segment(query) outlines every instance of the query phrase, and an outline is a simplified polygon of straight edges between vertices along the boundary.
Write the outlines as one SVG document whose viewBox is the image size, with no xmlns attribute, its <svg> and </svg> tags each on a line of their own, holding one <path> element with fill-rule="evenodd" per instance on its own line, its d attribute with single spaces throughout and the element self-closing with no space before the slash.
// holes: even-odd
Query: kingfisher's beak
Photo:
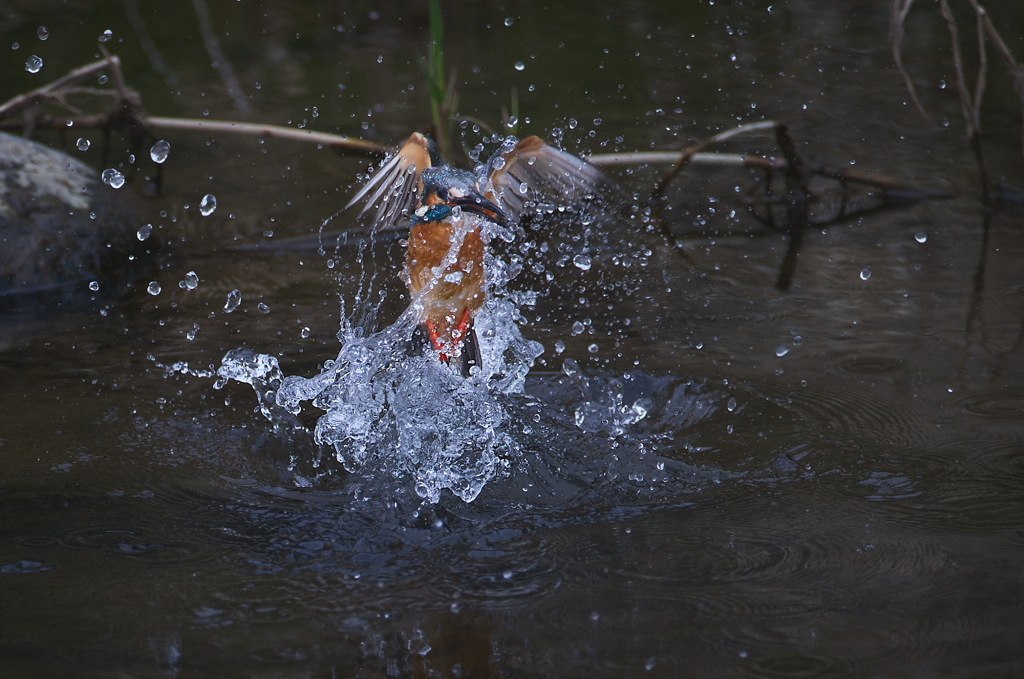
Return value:
<svg viewBox="0 0 1024 679">
<path fill-rule="evenodd" d="M 453 206 L 458 206 L 465 210 L 477 213 L 500 225 L 506 224 L 506 215 L 496 204 L 474 191 L 462 197 L 455 197 L 452 201 Z"/>
</svg>

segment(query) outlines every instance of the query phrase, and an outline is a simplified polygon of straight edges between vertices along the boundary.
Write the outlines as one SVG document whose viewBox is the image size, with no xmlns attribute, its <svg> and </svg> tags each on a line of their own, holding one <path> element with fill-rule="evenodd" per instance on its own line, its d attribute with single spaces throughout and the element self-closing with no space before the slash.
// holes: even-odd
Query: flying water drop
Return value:
<svg viewBox="0 0 1024 679">
<path fill-rule="evenodd" d="M 46 41 L 48 39 L 49 35 L 48 29 L 44 26 L 40 26 L 37 30 L 37 34 L 38 38 L 42 41 Z"/>
<path fill-rule="evenodd" d="M 214 212 L 217 206 L 216 198 L 211 194 L 206 194 L 202 199 L 200 203 L 200 211 L 203 216 L 209 216 Z"/>
<path fill-rule="evenodd" d="M 241 303 L 241 295 L 240 290 L 236 289 L 228 294 L 226 302 L 224 306 L 224 312 L 231 313 L 237 309 Z"/>
<path fill-rule="evenodd" d="M 592 262 L 590 257 L 582 254 L 578 254 L 573 259 L 573 264 L 578 268 L 584 271 L 590 270 Z"/>
<path fill-rule="evenodd" d="M 78 138 L 76 145 L 79 151 L 86 152 L 90 147 L 91 143 L 88 139 L 82 138 Z"/>
<path fill-rule="evenodd" d="M 781 345 L 776 348 L 775 353 L 777 357 L 782 357 L 788 354 L 789 350 L 785 345 Z"/>
<path fill-rule="evenodd" d="M 107 29 L 98 37 L 98 41 L 102 43 L 107 42 L 112 39 L 112 31 L 109 29 Z"/>
<path fill-rule="evenodd" d="M 117 170 L 112 168 L 109 168 L 104 170 L 101 176 L 103 182 L 115 189 L 119 189 L 125 184 L 125 176 Z"/>
<path fill-rule="evenodd" d="M 145 241 L 151 234 L 153 228 L 152 224 L 147 224 L 141 227 L 140 227 L 136 234 L 139 241 Z"/>
<path fill-rule="evenodd" d="M 154 296 L 159 295 L 162 289 L 159 283 L 155 281 L 153 281 L 148 284 L 147 291 L 149 294 Z"/>
<path fill-rule="evenodd" d="M 927 235 L 925 231 L 921 230 L 915 234 L 915 240 L 920 243 L 925 243 L 927 240 Z"/>
<path fill-rule="evenodd" d="M 89 289 L 93 291 L 97 291 L 100 289 L 100 285 L 98 281 L 92 281 L 89 285 Z"/>
<path fill-rule="evenodd" d="M 199 283 L 199 276 L 193 271 L 189 271 L 186 275 L 185 279 L 179 283 L 179 287 L 190 290 L 193 290 L 197 288 Z"/>
<path fill-rule="evenodd" d="M 860 278 L 865 281 L 869 279 L 871 275 L 872 271 L 870 266 L 864 266 L 860 273 Z"/>
<path fill-rule="evenodd" d="M 26 62 L 25 66 L 25 70 L 30 73 L 38 73 L 41 69 L 43 65 L 43 61 L 38 55 L 31 55 Z"/>
<path fill-rule="evenodd" d="M 523 71 L 525 68 L 525 63 L 521 61 L 517 61 L 515 64 L 515 70 L 519 71 Z"/>
<path fill-rule="evenodd" d="M 150 154 L 151 158 L 155 163 L 160 164 L 166 161 L 170 150 L 170 144 L 164 140 L 159 140 L 151 147 Z"/>
</svg>

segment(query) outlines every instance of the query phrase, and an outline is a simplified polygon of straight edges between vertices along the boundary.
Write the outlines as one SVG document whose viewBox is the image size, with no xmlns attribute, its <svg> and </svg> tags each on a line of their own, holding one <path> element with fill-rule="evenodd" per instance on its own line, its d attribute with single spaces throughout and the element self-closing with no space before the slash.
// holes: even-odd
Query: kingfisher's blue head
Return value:
<svg viewBox="0 0 1024 679">
<path fill-rule="evenodd" d="M 499 224 L 505 224 L 506 217 L 499 207 L 482 195 L 478 189 L 476 177 L 472 173 L 447 166 L 424 168 L 421 177 L 423 189 L 418 208 L 415 213 L 417 222 L 442 221 L 449 217 L 455 207 L 478 214 Z"/>
</svg>

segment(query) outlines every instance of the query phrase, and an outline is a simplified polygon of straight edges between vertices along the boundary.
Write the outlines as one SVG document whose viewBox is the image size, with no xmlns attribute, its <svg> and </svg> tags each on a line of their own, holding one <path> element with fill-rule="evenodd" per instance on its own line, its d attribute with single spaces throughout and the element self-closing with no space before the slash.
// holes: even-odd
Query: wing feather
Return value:
<svg viewBox="0 0 1024 679">
<path fill-rule="evenodd" d="M 491 170 L 489 191 L 487 197 L 502 206 L 510 216 L 516 218 L 522 214 L 528 202 L 536 202 L 546 195 L 556 195 L 559 201 L 575 203 L 604 186 L 613 186 L 612 182 L 599 170 L 582 159 L 549 145 L 537 136 L 529 136 L 519 141 L 512 150 L 503 154 L 496 154 L 488 163 Z"/>
<path fill-rule="evenodd" d="M 394 229 L 403 219 L 407 219 L 415 205 L 422 186 L 420 176 L 423 170 L 431 166 L 429 140 L 418 132 L 412 134 L 402 147 L 365 184 L 346 205 L 346 209 L 362 201 L 362 207 L 357 218 L 376 207 L 373 222 L 374 230 Z"/>
</svg>

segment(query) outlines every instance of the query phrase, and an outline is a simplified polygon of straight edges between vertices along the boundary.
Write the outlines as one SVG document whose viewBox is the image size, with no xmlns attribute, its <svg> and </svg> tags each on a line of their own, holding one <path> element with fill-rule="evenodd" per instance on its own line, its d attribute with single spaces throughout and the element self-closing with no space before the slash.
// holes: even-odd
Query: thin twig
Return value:
<svg viewBox="0 0 1024 679">
<path fill-rule="evenodd" d="M 976 35 L 978 46 L 978 54 L 979 62 L 975 84 L 975 89 L 973 101 L 973 113 L 976 123 L 980 129 L 981 104 L 983 95 L 986 86 L 987 68 L 987 55 L 984 24 L 983 18 L 985 14 L 985 10 L 979 6 L 976 6 Z"/>
<path fill-rule="evenodd" d="M 92 75 L 109 67 L 119 68 L 119 60 L 117 56 L 110 56 L 101 60 L 74 70 L 44 86 L 16 96 L 12 98 L 0 106 L 0 118 L 15 110 L 28 106 L 45 97 L 52 96 L 53 92 Z"/>
<path fill-rule="evenodd" d="M 146 116 L 139 121 L 149 127 L 155 128 L 254 135 L 315 143 L 373 156 L 386 154 L 388 148 L 377 143 L 353 138 L 347 136 L 267 124 L 226 121 Z"/>
<path fill-rule="evenodd" d="M 959 45 L 958 29 L 947 0 L 940 0 L 940 8 L 947 25 L 951 38 L 953 57 L 953 62 L 963 118 L 965 122 L 967 136 L 972 138 L 979 129 L 978 122 L 974 117 L 965 77 L 962 57 Z"/>
<path fill-rule="evenodd" d="M 746 125 L 742 125 L 720 133 L 706 140 L 693 145 L 679 154 L 674 165 L 659 182 L 652 193 L 652 198 L 657 199 L 663 194 L 668 185 L 688 163 L 692 156 L 716 144 L 721 143 L 740 135 L 775 129 L 778 123 L 772 121 L 762 121 Z"/>
<path fill-rule="evenodd" d="M 242 111 L 249 111 L 250 107 L 236 76 L 234 70 L 220 46 L 213 28 L 209 10 L 205 0 L 191 0 L 197 15 L 200 31 L 207 51 L 223 81 L 228 92 L 234 101 L 236 108 Z"/>
<path fill-rule="evenodd" d="M 905 21 L 914 0 L 893 0 L 891 12 L 890 31 L 892 43 L 892 52 L 895 65 L 903 78 L 912 100 L 921 114 L 926 120 L 930 119 L 917 96 L 916 89 L 902 62 L 901 50 L 904 33 Z"/>
<path fill-rule="evenodd" d="M 1014 86 L 1020 99 L 1022 111 L 1024 111 L 1024 68 L 1013 55 L 999 33 L 995 28 L 988 13 L 978 4 L 977 0 L 968 0 L 984 24 L 986 33 L 1009 69 L 1014 82 Z M 1022 145 L 1024 145 L 1024 119 L 1022 121 Z M 1024 146 L 1022 146 L 1022 153 L 1024 153 Z"/>
<path fill-rule="evenodd" d="M 584 158 L 589 163 L 596 166 L 639 165 L 649 165 L 672 164 L 676 163 L 680 156 L 679 152 L 648 152 L 596 154 Z M 766 163 L 772 164 L 773 169 L 785 169 L 786 165 L 783 160 L 742 154 L 708 153 L 695 153 L 688 159 L 691 164 L 730 166 L 761 167 Z"/>
</svg>

